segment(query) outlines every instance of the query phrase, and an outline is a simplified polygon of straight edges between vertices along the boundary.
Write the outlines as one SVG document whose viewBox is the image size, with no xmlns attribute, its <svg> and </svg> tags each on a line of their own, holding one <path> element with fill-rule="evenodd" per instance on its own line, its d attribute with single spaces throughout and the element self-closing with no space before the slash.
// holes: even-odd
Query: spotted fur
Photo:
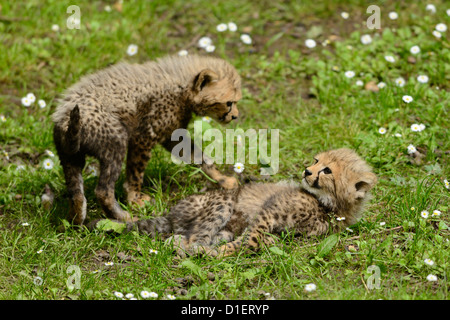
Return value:
<svg viewBox="0 0 450 320">
<path fill-rule="evenodd" d="M 208 192 L 202 195 L 193 195 L 181 201 L 173 207 L 167 216 L 127 224 L 127 231 L 136 230 L 154 236 L 158 234 L 175 234 L 170 239 L 178 248 L 180 253 L 184 251 L 192 252 L 199 251 L 212 255 L 230 255 L 242 247 L 257 250 L 263 244 L 271 244 L 271 237 L 267 237 L 267 233 L 279 233 L 285 229 L 308 236 L 321 235 L 330 231 L 336 232 L 357 222 L 369 197 L 369 192 L 376 182 L 377 178 L 365 161 L 360 158 L 354 151 L 347 149 L 338 149 L 318 154 L 315 158 L 316 163 L 306 168 L 303 173 L 301 183 L 290 182 L 272 183 L 256 183 L 245 185 L 235 190 L 220 190 Z M 228 242 L 218 247 L 213 247 L 222 241 Z M 346 218 L 339 221 L 335 218 Z"/>
<path fill-rule="evenodd" d="M 66 91 L 52 117 L 54 124 L 54 141 L 64 171 L 70 204 L 70 219 L 77 224 L 82 224 L 86 217 L 86 200 L 84 193 L 82 174 L 86 155 L 98 158 L 100 165 L 99 181 L 95 193 L 104 211 L 112 218 L 124 221 L 130 221 L 131 217 L 129 213 L 121 209 L 114 196 L 115 184 L 120 174 L 123 161 L 126 155 L 126 180 L 124 184 L 128 202 L 140 205 L 151 197 L 140 192 L 145 168 L 150 158 L 152 148 L 159 143 L 170 151 L 178 141 L 172 143 L 171 136 L 174 130 L 187 127 L 193 113 L 210 116 L 221 123 L 227 123 L 238 117 L 237 102 L 241 97 L 241 80 L 234 67 L 222 59 L 206 56 L 189 55 L 184 57 L 171 56 L 142 64 L 120 63 L 85 77 Z M 224 176 L 204 157 L 202 169 L 225 188 L 237 188 L 236 178 Z M 201 151 L 191 141 L 192 157 Z"/>
</svg>

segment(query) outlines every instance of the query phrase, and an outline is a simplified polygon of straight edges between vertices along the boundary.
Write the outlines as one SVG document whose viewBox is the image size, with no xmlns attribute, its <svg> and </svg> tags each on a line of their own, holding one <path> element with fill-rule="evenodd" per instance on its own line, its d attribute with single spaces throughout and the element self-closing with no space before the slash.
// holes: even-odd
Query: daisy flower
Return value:
<svg viewBox="0 0 450 320">
<path fill-rule="evenodd" d="M 436 25 L 435 30 L 439 32 L 443 33 L 447 31 L 447 27 L 444 23 L 440 23 Z"/>
<path fill-rule="evenodd" d="M 450 187 L 450 182 L 448 180 L 444 179 L 444 184 L 447 189 L 449 189 Z"/>
<path fill-rule="evenodd" d="M 347 226 L 346 231 L 351 232 L 353 232 L 353 230 L 348 227 Z"/>
<path fill-rule="evenodd" d="M 377 87 L 381 89 L 385 87 L 386 85 L 387 84 L 383 82 L 379 82 L 377 85 Z"/>
<path fill-rule="evenodd" d="M 349 17 L 349 13 L 345 12 L 341 12 L 341 17 L 344 19 L 348 19 Z"/>
<path fill-rule="evenodd" d="M 429 79 L 427 75 L 420 75 L 417 77 L 417 81 L 421 83 L 426 83 L 430 80 Z"/>
<path fill-rule="evenodd" d="M 54 23 L 51 27 L 51 30 L 55 32 L 59 32 L 60 28 L 59 25 L 55 24 Z"/>
<path fill-rule="evenodd" d="M 384 127 L 380 127 L 378 131 L 378 133 L 383 134 L 387 133 L 386 132 L 386 129 Z"/>
<path fill-rule="evenodd" d="M 398 133 L 395 133 L 394 136 L 399 138 L 402 137 L 402 134 Z"/>
<path fill-rule="evenodd" d="M 442 36 L 442 35 L 439 31 L 435 30 L 432 31 L 433 36 L 435 36 L 437 38 L 441 38 Z"/>
<path fill-rule="evenodd" d="M 398 18 L 398 14 L 395 12 L 389 12 L 389 13 L 388 15 L 391 20 L 396 20 Z"/>
<path fill-rule="evenodd" d="M 115 264 L 112 262 L 107 262 L 106 261 L 105 266 L 112 266 Z"/>
<path fill-rule="evenodd" d="M 437 217 L 441 215 L 441 211 L 437 210 L 433 210 L 432 216 L 436 216 Z"/>
<path fill-rule="evenodd" d="M 436 8 L 434 4 L 427 4 L 426 7 L 426 11 L 431 11 L 429 12 L 434 13 L 436 12 Z"/>
<path fill-rule="evenodd" d="M 349 78 L 353 78 L 355 76 L 355 72 L 353 71 L 346 71 L 345 74 L 346 77 Z"/>
<path fill-rule="evenodd" d="M 23 97 L 22 99 L 21 97 L 21 102 L 23 106 L 28 107 L 32 104 L 32 103 L 28 97 Z"/>
<path fill-rule="evenodd" d="M 212 44 L 212 42 L 211 38 L 207 37 L 203 37 L 201 38 L 200 38 L 198 42 L 198 46 L 201 48 L 205 48 L 210 45 Z"/>
<path fill-rule="evenodd" d="M 387 223 L 383 222 L 380 222 L 379 225 L 381 226 L 383 226 Z"/>
<path fill-rule="evenodd" d="M 426 127 L 424 124 L 419 124 L 419 132 L 424 130 Z"/>
<path fill-rule="evenodd" d="M 361 43 L 366 45 L 371 43 L 372 41 L 372 39 L 370 35 L 365 35 L 361 36 Z"/>
<path fill-rule="evenodd" d="M 450 9 L 447 9 L 446 12 L 449 17 L 450 15 Z"/>
<path fill-rule="evenodd" d="M 417 150 L 411 143 L 407 148 L 408 155 L 409 154 L 411 154 L 417 152 Z M 414 210 L 414 208 L 411 208 L 411 210 Z"/>
<path fill-rule="evenodd" d="M 149 294 L 148 292 L 148 297 L 153 298 L 158 298 L 158 294 L 154 292 L 150 292 Z"/>
<path fill-rule="evenodd" d="M 316 286 L 314 283 L 310 283 L 309 285 L 308 283 L 305 287 L 305 291 L 310 292 L 315 291 L 317 287 Z"/>
<path fill-rule="evenodd" d="M 316 41 L 312 39 L 307 39 L 305 42 L 306 47 L 311 48 L 317 47 L 316 46 Z"/>
<path fill-rule="evenodd" d="M 363 81 L 359 80 L 357 80 L 355 84 L 358 86 L 363 86 L 364 85 Z"/>
<path fill-rule="evenodd" d="M 183 49 L 184 50 L 180 50 L 178 53 L 179 56 L 187 56 L 188 55 L 188 51 Z"/>
<path fill-rule="evenodd" d="M 49 170 L 51 170 L 53 168 L 54 164 L 52 160 L 48 158 L 43 161 L 43 165 L 44 169 Z"/>
<path fill-rule="evenodd" d="M 424 260 L 425 264 L 426 264 L 430 266 L 432 266 L 434 263 L 434 261 L 430 259 L 426 259 Z"/>
<path fill-rule="evenodd" d="M 417 54 L 421 52 L 419 51 L 421 51 L 419 46 L 416 45 L 410 48 L 410 52 L 413 54 Z"/>
<path fill-rule="evenodd" d="M 128 299 L 130 299 L 134 298 L 134 294 L 130 293 L 128 293 L 124 296 Z"/>
<path fill-rule="evenodd" d="M 385 60 L 392 63 L 395 62 L 395 58 L 393 56 L 389 55 L 387 55 L 386 57 L 385 55 Z"/>
<path fill-rule="evenodd" d="M 29 223 L 25 222 L 20 225 L 27 227 L 25 226 L 29 226 Z"/>
<path fill-rule="evenodd" d="M 394 80 L 394 82 L 395 82 L 397 86 L 402 87 L 405 85 L 405 79 L 402 77 L 400 77 Z"/>
<path fill-rule="evenodd" d="M 151 254 L 158 254 L 158 251 L 153 249 L 150 249 L 149 252 Z"/>
<path fill-rule="evenodd" d="M 233 22 L 229 22 L 227 26 L 228 26 L 228 30 L 232 32 L 238 31 L 237 30 L 237 25 Z"/>
<path fill-rule="evenodd" d="M 251 37 L 247 34 L 242 34 L 240 37 L 241 41 L 246 44 L 250 45 L 252 42 L 252 41 Z"/>
<path fill-rule="evenodd" d="M 176 298 L 174 295 L 168 294 L 167 297 L 169 300 L 175 300 Z"/>
<path fill-rule="evenodd" d="M 337 66 L 333 66 L 332 69 L 334 71 L 338 71 L 341 69 Z"/>
<path fill-rule="evenodd" d="M 138 46 L 134 44 L 130 44 L 127 49 L 127 53 L 130 57 L 131 56 L 135 55 L 138 51 Z"/>
<path fill-rule="evenodd" d="M 426 278 L 427 280 L 431 282 L 433 281 L 437 281 L 437 276 L 433 275 L 434 274 L 429 274 Z"/>
<path fill-rule="evenodd" d="M 202 121 L 204 121 L 210 123 L 212 119 L 208 116 L 204 116 L 206 117 L 202 117 Z"/>
<path fill-rule="evenodd" d="M 38 104 L 40 108 L 45 108 L 46 106 L 46 102 L 44 100 L 40 99 L 39 101 L 38 99 Z"/>
<path fill-rule="evenodd" d="M 111 6 L 110 5 L 106 5 L 104 8 L 104 11 L 107 12 L 111 12 L 112 10 Z"/>
<path fill-rule="evenodd" d="M 223 32 L 227 30 L 228 28 L 227 24 L 223 23 L 219 23 L 221 24 L 217 25 L 216 30 L 219 32 Z"/>
<path fill-rule="evenodd" d="M 150 297 L 150 293 L 149 292 L 144 290 L 145 291 L 141 291 L 140 294 L 142 298 L 146 299 Z"/>
<path fill-rule="evenodd" d="M 411 207 L 410 209 L 411 211 L 415 211 L 415 207 Z"/>
<path fill-rule="evenodd" d="M 97 269 L 91 272 L 94 274 L 100 273 L 100 271 L 101 270 Z"/>
<path fill-rule="evenodd" d="M 40 254 L 44 251 L 41 249 L 39 250 L 35 253 Z"/>
<path fill-rule="evenodd" d="M 208 45 L 205 49 L 205 51 L 210 53 L 215 51 L 215 46 L 213 45 Z"/>
<path fill-rule="evenodd" d="M 115 297 L 119 298 L 123 298 L 124 297 L 123 293 L 115 291 L 114 293 L 113 293 Z"/>
<path fill-rule="evenodd" d="M 411 129 L 413 132 L 417 132 L 422 131 L 419 129 L 421 129 L 419 124 L 413 124 L 411 125 Z"/>
<path fill-rule="evenodd" d="M 338 221 L 342 221 L 346 219 L 345 217 L 337 217 L 336 220 Z"/>
<path fill-rule="evenodd" d="M 236 163 L 234 166 L 234 171 L 237 173 L 242 173 L 244 170 L 244 165 L 241 163 Z"/>
<path fill-rule="evenodd" d="M 412 97 L 408 95 L 404 95 L 402 98 L 403 101 L 407 103 L 409 103 L 413 101 L 413 98 Z"/>
<path fill-rule="evenodd" d="M 55 156 L 53 152 L 49 150 L 46 150 L 45 152 L 48 156 L 53 157 Z"/>
<path fill-rule="evenodd" d="M 6 122 L 7 121 L 5 116 L 4 115 L 0 115 L 0 121 L 2 122 Z"/>
<path fill-rule="evenodd" d="M 429 212 L 426 210 L 422 210 L 420 214 L 422 218 L 427 219 L 429 216 Z"/>
</svg>

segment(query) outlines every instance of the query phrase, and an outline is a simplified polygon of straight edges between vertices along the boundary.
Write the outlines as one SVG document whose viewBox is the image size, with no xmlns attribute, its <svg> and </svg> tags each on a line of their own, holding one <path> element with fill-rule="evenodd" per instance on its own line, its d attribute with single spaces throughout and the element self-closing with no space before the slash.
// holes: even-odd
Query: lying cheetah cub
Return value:
<svg viewBox="0 0 450 320">
<path fill-rule="evenodd" d="M 123 221 L 130 221 L 131 217 L 129 213 L 121 209 L 114 196 L 115 184 L 120 174 L 123 160 L 126 154 L 126 180 L 124 184 L 128 202 L 143 205 L 143 200 L 150 200 L 150 196 L 140 193 L 144 171 L 149 160 L 152 148 L 159 142 L 170 152 L 179 141 L 172 141 L 171 136 L 174 130 L 187 127 L 193 113 L 201 116 L 206 115 L 222 123 L 228 123 L 238 117 L 237 101 L 241 99 L 241 80 L 234 67 L 222 59 L 205 56 L 189 55 L 184 57 L 171 56 L 139 65 L 124 63 L 117 64 L 85 77 L 66 91 L 64 96 L 52 117 L 54 122 L 54 140 L 64 173 L 70 200 L 69 218 L 76 224 L 82 224 L 86 216 L 86 199 L 84 195 L 82 174 L 86 155 L 93 156 L 100 161 L 100 171 L 96 195 L 103 209 L 110 217 Z M 191 142 L 191 159 L 203 159 L 202 169 L 223 187 L 231 189 L 238 186 L 235 178 L 222 175 L 205 155 L 201 158 L 201 150 Z"/>
<path fill-rule="evenodd" d="M 326 234 L 329 230 L 336 232 L 357 222 L 368 199 L 370 189 L 375 185 L 377 178 L 368 165 L 351 149 L 338 149 L 318 154 L 315 158 L 315 163 L 304 170 L 300 184 L 286 182 L 276 183 L 257 183 L 249 184 L 235 190 L 224 190 L 212 191 L 202 195 L 193 195 L 181 201 L 171 209 L 168 216 L 145 220 L 127 224 L 127 231 L 134 229 L 152 235 L 174 233 L 170 239 L 180 249 L 193 253 L 199 251 L 214 256 L 218 254 L 229 255 L 244 246 L 250 249 L 258 249 L 262 243 L 269 244 L 271 237 L 266 237 L 265 233 L 278 233 L 284 230 L 289 230 L 308 236 Z M 212 248 L 222 241 L 229 242 L 216 249 Z M 331 220 L 337 221 L 331 225 Z"/>
</svg>

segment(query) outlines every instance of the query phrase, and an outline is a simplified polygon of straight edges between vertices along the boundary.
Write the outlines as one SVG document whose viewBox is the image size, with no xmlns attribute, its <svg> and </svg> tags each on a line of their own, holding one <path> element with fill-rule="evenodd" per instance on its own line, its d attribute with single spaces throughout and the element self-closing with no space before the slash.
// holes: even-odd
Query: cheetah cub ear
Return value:
<svg viewBox="0 0 450 320">
<path fill-rule="evenodd" d="M 356 191 L 355 196 L 356 200 L 361 200 L 365 197 L 367 192 L 369 192 L 376 183 L 377 182 L 377 178 L 375 174 L 371 172 L 366 172 L 361 176 L 354 180 L 356 181 L 355 186 Z"/>
<path fill-rule="evenodd" d="M 194 92 L 198 93 L 204 89 L 206 87 L 218 81 L 219 78 L 217 74 L 213 71 L 209 69 L 203 69 L 194 79 L 193 88 Z"/>
</svg>

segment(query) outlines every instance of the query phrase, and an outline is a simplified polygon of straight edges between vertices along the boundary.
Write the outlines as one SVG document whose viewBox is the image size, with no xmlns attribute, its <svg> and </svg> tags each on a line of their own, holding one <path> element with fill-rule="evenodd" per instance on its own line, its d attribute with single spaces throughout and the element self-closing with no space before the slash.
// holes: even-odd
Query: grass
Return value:
<svg viewBox="0 0 450 320">
<path fill-rule="evenodd" d="M 449 191 L 443 183 L 450 178 L 448 128 L 450 53 L 447 30 L 439 40 L 431 34 L 437 23 L 450 24 L 444 1 L 435 1 L 437 12 L 432 15 L 421 1 L 380 1 L 382 30 L 369 30 L 365 25 L 367 4 L 363 1 L 348 1 L 345 5 L 334 1 L 271 2 L 265 1 L 190 1 L 126 1 L 121 11 L 108 1 L 78 1 L 81 11 L 81 29 L 66 29 L 67 5 L 60 1 L 2 2 L 0 14 L 0 111 L 5 121 L 0 122 L 0 244 L 0 299 L 116 299 L 113 292 L 132 293 L 139 299 L 141 290 L 158 293 L 160 300 L 172 293 L 178 299 L 265 299 L 267 294 L 277 299 L 449 299 Z M 192 53 L 204 51 L 195 45 L 201 36 L 211 37 L 217 49 L 212 54 L 226 59 L 236 66 L 243 78 L 243 98 L 239 105 L 241 118 L 226 128 L 210 122 L 213 128 L 280 129 L 280 170 L 271 180 L 296 179 L 315 153 L 331 148 L 348 147 L 355 149 L 373 166 L 379 180 L 363 219 L 349 230 L 335 236 L 306 239 L 282 235 L 275 246 L 253 255 L 242 254 L 224 259 L 192 258 L 180 259 L 160 240 L 134 234 L 118 235 L 97 231 L 91 232 L 62 227 L 68 208 L 61 166 L 55 156 L 52 170 L 42 168 L 47 149 L 54 152 L 50 116 L 56 106 L 55 98 L 82 76 L 120 61 L 141 62 L 185 49 Z M 173 164 L 168 153 L 157 147 L 146 172 L 144 190 L 155 198 L 155 204 L 139 209 L 125 208 L 142 217 L 160 215 L 180 198 L 214 186 L 194 167 Z M 102 216 L 93 192 L 98 178 L 87 171 L 84 176 L 89 215 L 93 218 Z M 35 103 L 27 108 L 21 105 L 21 98 L 31 91 L 48 105 L 42 109 Z M 57 197 L 49 211 L 42 207 L 41 198 L 47 183 Z M 357 80 L 387 83 L 385 88 L 372 92 L 356 85 Z M 238 32 L 216 32 L 218 23 L 233 21 L 238 25 Z M 380 271 L 380 289 L 368 287 L 374 279 L 368 268 L 373 265 Z M 74 283 L 70 266 L 78 266 L 81 272 L 79 289 L 67 286 Z M 242 177 L 259 175 L 259 165 L 246 164 Z M 422 210 L 441 210 L 441 216 L 424 219 L 419 215 Z M 408 154 L 407 148 L 412 143 L 423 157 L 419 161 Z M 252 36 L 252 45 L 244 45 L 238 37 L 245 32 Z M 128 44 L 138 44 L 138 53 L 130 57 L 126 55 Z M 427 129 L 412 133 L 410 125 L 423 122 Z M 373 42 L 364 46 L 359 39 L 364 34 L 371 34 Z M 123 200 L 122 175 L 116 188 L 118 199 Z M 309 49 L 303 43 L 308 38 L 316 39 L 317 47 Z M 419 74 L 427 75 L 430 82 L 423 84 L 416 81 Z M 415 56 L 408 51 L 414 45 L 419 45 L 422 51 Z M 316 291 L 306 292 L 303 288 L 311 282 L 317 285 Z M 390 11 L 396 11 L 400 18 L 391 21 L 387 16 Z M 399 87 L 394 82 L 400 76 L 406 80 L 405 86 Z M 402 95 L 411 95 L 414 101 L 408 104 L 402 101 Z M 355 78 L 345 78 L 344 71 L 355 71 Z M 396 62 L 386 62 L 384 55 L 394 55 Z M 221 170 L 233 174 L 229 165 L 221 165 Z M 437 275 L 437 281 L 427 281 L 428 274 Z M 339 15 L 345 10 L 351 16 L 346 20 Z M 59 24 L 59 32 L 51 31 L 52 24 Z M 428 258 L 435 262 L 431 267 L 423 261 Z M 380 126 L 386 128 L 384 136 L 378 133 Z M 112 7 L 111 13 L 104 10 L 106 4 Z M 88 165 L 97 165 L 91 158 Z"/>
</svg>

